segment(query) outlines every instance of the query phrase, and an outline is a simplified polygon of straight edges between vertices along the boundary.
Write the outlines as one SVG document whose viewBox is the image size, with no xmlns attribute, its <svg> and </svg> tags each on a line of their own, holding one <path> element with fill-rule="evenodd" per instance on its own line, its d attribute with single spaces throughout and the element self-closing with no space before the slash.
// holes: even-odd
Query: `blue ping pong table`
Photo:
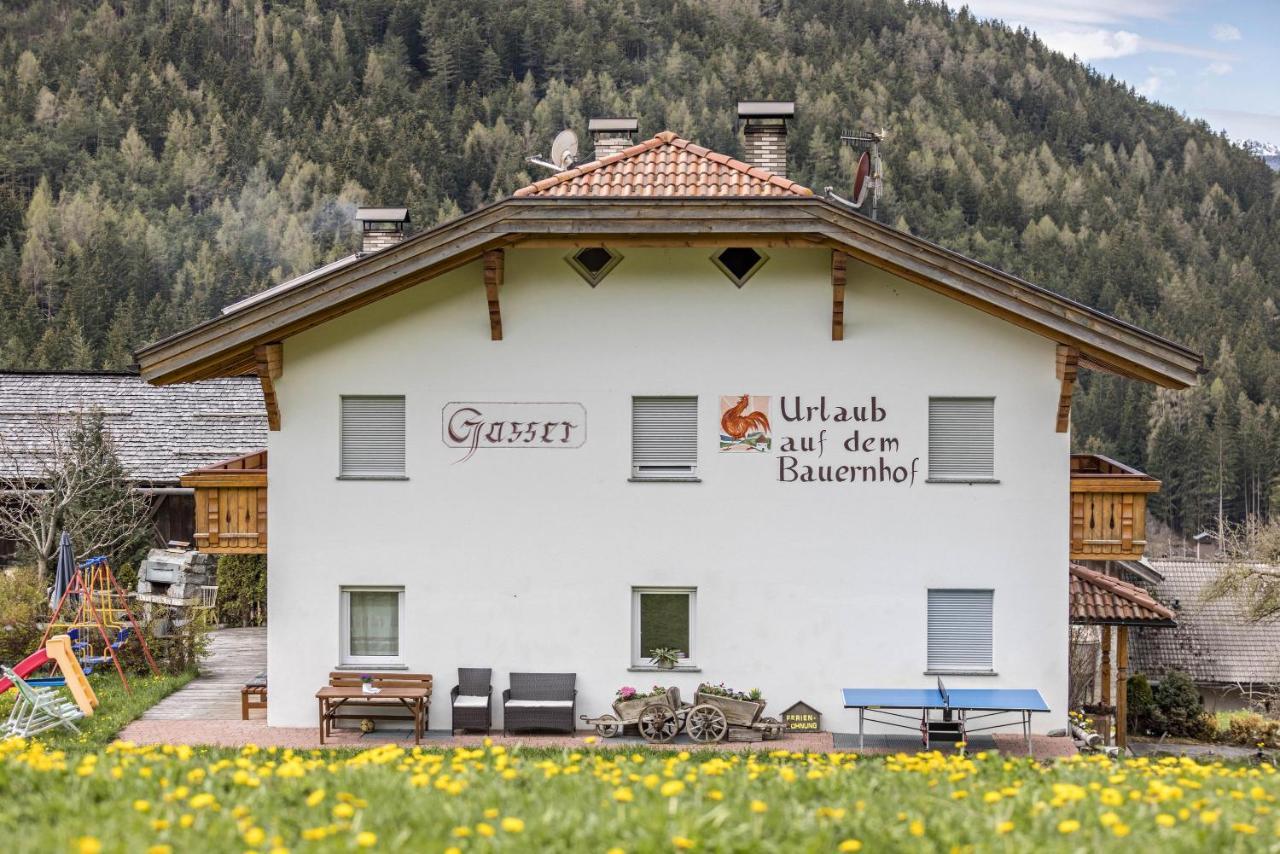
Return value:
<svg viewBox="0 0 1280 854">
<path fill-rule="evenodd" d="M 920 731 L 925 750 L 929 749 L 930 733 L 937 721 L 934 713 L 941 713 L 941 717 L 963 741 L 971 733 L 987 731 L 1021 724 L 1029 755 L 1031 750 L 1031 714 L 1039 712 L 1050 712 L 1049 708 L 1038 691 L 1031 689 L 948 689 L 939 677 L 936 688 L 914 689 L 873 689 L 843 688 L 844 708 L 857 710 L 859 717 L 859 749 L 864 748 L 864 722 L 869 721 L 897 728 Z M 1014 714 L 1019 716 L 1017 720 L 999 719 Z M 972 727 L 970 722 L 983 724 Z M 918 714 L 904 714 L 911 710 Z"/>
</svg>

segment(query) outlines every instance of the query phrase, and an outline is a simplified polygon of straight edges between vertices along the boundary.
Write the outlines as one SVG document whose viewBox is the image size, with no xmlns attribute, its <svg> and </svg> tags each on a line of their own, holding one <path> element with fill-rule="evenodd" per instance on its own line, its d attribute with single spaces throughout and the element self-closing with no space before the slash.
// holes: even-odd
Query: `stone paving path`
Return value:
<svg viewBox="0 0 1280 854">
<path fill-rule="evenodd" d="M 151 708 L 141 717 L 142 721 L 232 720 L 239 722 L 241 718 L 240 690 L 246 682 L 265 670 L 267 665 L 267 636 L 265 627 L 217 629 L 209 634 L 210 644 L 207 657 L 201 662 L 200 676 Z M 263 717 L 264 711 L 251 711 L 252 716 Z"/>
</svg>

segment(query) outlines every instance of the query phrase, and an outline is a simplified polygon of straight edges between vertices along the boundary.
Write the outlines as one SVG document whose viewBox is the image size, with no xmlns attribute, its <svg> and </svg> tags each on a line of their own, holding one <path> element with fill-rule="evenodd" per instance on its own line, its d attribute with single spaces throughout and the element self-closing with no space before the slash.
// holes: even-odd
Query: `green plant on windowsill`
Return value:
<svg viewBox="0 0 1280 854">
<path fill-rule="evenodd" d="M 683 654 L 680 650 L 669 648 L 657 648 L 652 651 L 651 663 L 656 666 L 662 669 L 674 669 L 682 660 Z"/>
</svg>

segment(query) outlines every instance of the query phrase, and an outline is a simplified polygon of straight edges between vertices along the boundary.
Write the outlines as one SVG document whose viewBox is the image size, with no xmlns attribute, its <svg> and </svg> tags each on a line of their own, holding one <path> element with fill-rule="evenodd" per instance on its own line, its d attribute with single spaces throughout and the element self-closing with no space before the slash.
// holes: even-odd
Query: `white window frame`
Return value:
<svg viewBox="0 0 1280 854">
<path fill-rule="evenodd" d="M 699 410 L 701 402 L 697 394 L 637 394 L 630 397 L 631 441 L 631 481 L 674 481 L 699 482 Z M 694 462 L 690 465 L 679 465 L 663 466 L 650 463 L 641 464 L 636 461 L 635 430 L 636 402 L 639 400 L 684 400 L 693 402 L 694 414 L 693 440 Z"/>
<path fill-rule="evenodd" d="M 407 480 L 408 454 L 408 407 L 407 396 L 402 394 L 340 394 L 339 399 L 338 428 L 339 433 L 337 453 L 338 459 L 338 480 Z M 348 400 L 400 400 L 403 411 L 403 430 L 402 439 L 404 446 L 402 465 L 399 472 L 363 472 L 347 469 L 343 455 L 344 433 L 344 409 Z"/>
<path fill-rule="evenodd" d="M 928 399 L 926 418 L 929 470 L 927 483 L 995 484 L 1000 482 L 996 475 L 997 466 L 996 425 L 996 397 L 992 395 L 931 395 Z M 991 421 L 992 425 L 991 442 L 991 470 L 989 474 L 935 475 L 933 448 L 932 413 L 935 402 L 944 401 L 989 402 L 991 407 Z"/>
<path fill-rule="evenodd" d="M 925 675 L 957 675 L 992 676 L 997 675 L 996 664 L 997 649 L 995 643 L 996 612 L 995 591 L 992 587 L 930 587 L 926 592 L 925 614 L 926 664 Z M 990 598 L 990 660 L 987 666 L 977 666 L 943 667 L 935 666 L 928 658 L 929 630 L 928 622 L 929 612 L 929 594 L 946 592 L 987 593 Z"/>
<path fill-rule="evenodd" d="M 404 667 L 405 618 L 405 586 L 387 585 L 342 585 L 340 589 L 340 640 L 339 661 L 341 667 Z M 350 651 L 350 595 L 354 592 L 394 592 L 398 594 L 398 653 L 393 656 L 362 656 L 352 655 Z"/>
<path fill-rule="evenodd" d="M 689 618 L 689 647 L 682 662 L 674 668 L 678 670 L 696 670 L 697 602 L 697 587 L 632 586 L 632 595 L 631 646 L 631 669 L 658 670 L 657 666 L 652 664 L 650 658 L 641 656 L 641 597 L 646 594 L 683 594 L 688 596 Z"/>
</svg>

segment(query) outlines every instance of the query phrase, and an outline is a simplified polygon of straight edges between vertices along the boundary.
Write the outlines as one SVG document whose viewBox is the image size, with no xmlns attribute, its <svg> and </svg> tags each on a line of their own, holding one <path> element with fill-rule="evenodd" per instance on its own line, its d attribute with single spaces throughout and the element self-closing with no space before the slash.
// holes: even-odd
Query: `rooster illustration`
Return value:
<svg viewBox="0 0 1280 854">
<path fill-rule="evenodd" d="M 770 434 L 770 426 L 767 414 L 758 410 L 746 412 L 751 397 L 745 394 L 740 396 L 736 404 L 724 412 L 721 419 L 722 430 L 725 435 L 736 440 L 743 440 L 750 431 L 754 429 L 765 434 Z"/>
</svg>

